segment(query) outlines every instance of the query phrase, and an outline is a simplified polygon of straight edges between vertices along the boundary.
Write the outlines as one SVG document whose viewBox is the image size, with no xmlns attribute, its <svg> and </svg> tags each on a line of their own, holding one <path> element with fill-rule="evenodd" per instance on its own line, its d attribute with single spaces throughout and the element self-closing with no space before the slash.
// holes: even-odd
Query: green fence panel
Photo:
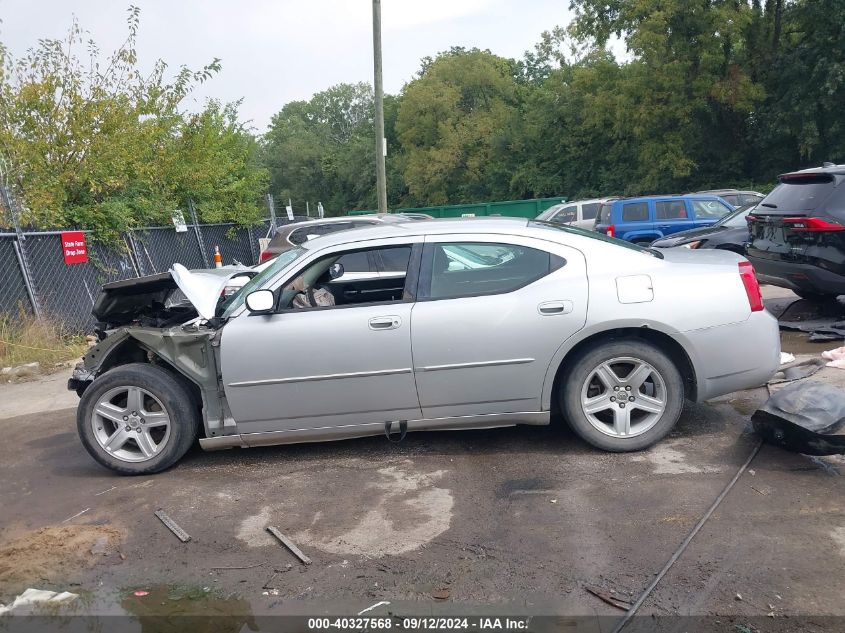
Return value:
<svg viewBox="0 0 845 633">
<path fill-rule="evenodd" d="M 480 203 L 413 208 L 391 209 L 390 213 L 424 213 L 437 218 L 443 218 L 460 217 L 471 214 L 477 217 L 490 216 L 501 216 L 533 218 L 552 206 L 566 201 L 565 197 L 548 198 Z M 373 214 L 377 212 L 373 210 L 359 210 L 357 211 L 349 211 L 346 215 L 364 215 Z"/>
</svg>

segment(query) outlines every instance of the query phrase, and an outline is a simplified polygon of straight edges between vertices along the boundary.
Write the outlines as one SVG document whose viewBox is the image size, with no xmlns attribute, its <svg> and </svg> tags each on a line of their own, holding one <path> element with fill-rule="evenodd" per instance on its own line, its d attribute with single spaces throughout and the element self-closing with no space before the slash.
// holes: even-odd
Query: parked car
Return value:
<svg viewBox="0 0 845 633">
<path fill-rule="evenodd" d="M 225 279 L 192 273 L 176 263 L 169 274 L 104 285 L 93 310 L 98 320 L 109 324 L 107 334 L 76 367 L 68 387 L 82 393 L 76 424 L 85 449 L 101 464 L 123 474 L 154 473 L 174 464 L 200 435 L 205 450 L 339 439 L 425 430 L 548 424 L 558 408 L 576 433 L 594 446 L 611 451 L 641 450 L 665 436 L 678 420 L 686 397 L 696 402 L 765 383 L 779 367 L 778 322 L 764 309 L 751 264 L 731 252 L 652 251 L 589 231 L 515 218 L 487 218 L 394 223 L 324 236 L 284 253 L 221 306 L 216 300 Z M 372 255 L 389 251 L 403 277 L 336 285 L 337 262 L 351 254 Z M 331 291 L 337 305 L 302 309 L 291 307 L 302 287 Z M 192 303 L 199 318 L 168 314 L 168 296 L 179 288 Z M 140 323 L 152 316 L 170 324 L 158 328 Z"/>
<path fill-rule="evenodd" d="M 747 190 L 727 189 L 717 189 L 715 190 L 707 190 L 695 192 L 687 195 L 706 194 L 715 195 L 720 197 L 734 207 L 738 207 L 746 205 L 759 203 L 766 195 L 759 192 Z"/>
<path fill-rule="evenodd" d="M 759 279 L 766 283 L 787 288 L 806 298 L 817 298 L 845 294 L 845 183 L 845 165 L 826 164 L 821 167 L 783 174 L 779 178 L 779 184 L 757 207 L 749 217 L 750 240 L 747 249 L 748 258 L 754 263 Z"/>
<path fill-rule="evenodd" d="M 385 223 L 425 220 L 433 219 L 430 215 L 419 213 L 410 213 L 406 214 L 397 213 L 393 214 L 376 214 L 357 216 L 346 216 L 326 218 L 293 223 L 282 226 L 271 240 L 266 249 L 260 252 L 259 263 L 267 261 L 281 253 L 301 245 L 310 239 L 339 231 Z"/>
<path fill-rule="evenodd" d="M 545 221 L 588 229 L 593 228 L 599 210 L 601 205 L 610 201 L 615 198 L 601 198 L 568 202 L 554 205 L 537 216 L 535 220 Z"/>
<path fill-rule="evenodd" d="M 757 205 L 757 203 L 743 205 L 722 218 L 711 226 L 687 230 L 653 241 L 651 247 L 666 248 L 681 246 L 692 249 L 719 249 L 732 251 L 741 255 L 745 255 L 745 245 L 749 238 L 749 232 L 746 217 Z"/>
<path fill-rule="evenodd" d="M 670 195 L 668 196 L 652 196 L 618 199 L 602 204 L 599 215 L 596 220 L 595 230 L 609 236 L 640 244 L 649 244 L 657 239 L 689 229 L 710 226 L 732 211 L 733 207 L 717 196 L 701 195 L 690 195 L 682 196 Z"/>
</svg>

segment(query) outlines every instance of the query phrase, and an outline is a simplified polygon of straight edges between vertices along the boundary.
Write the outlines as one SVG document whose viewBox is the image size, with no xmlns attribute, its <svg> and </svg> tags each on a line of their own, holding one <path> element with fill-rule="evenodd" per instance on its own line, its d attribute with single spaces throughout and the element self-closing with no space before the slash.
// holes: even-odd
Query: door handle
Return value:
<svg viewBox="0 0 845 633">
<path fill-rule="evenodd" d="M 664 229 L 670 228 L 670 224 L 662 224 L 657 226 L 659 227 L 657 228 Z"/>
<path fill-rule="evenodd" d="M 543 302 L 538 305 L 538 312 L 543 316 L 562 314 L 567 314 L 572 312 L 574 308 L 573 302 L 569 300 L 560 300 L 556 301 L 551 301 Z"/>
<path fill-rule="evenodd" d="M 393 315 L 389 316 L 375 317 L 369 319 L 369 328 L 373 330 L 389 330 L 398 328 L 401 324 L 401 318 L 398 316 Z"/>
</svg>

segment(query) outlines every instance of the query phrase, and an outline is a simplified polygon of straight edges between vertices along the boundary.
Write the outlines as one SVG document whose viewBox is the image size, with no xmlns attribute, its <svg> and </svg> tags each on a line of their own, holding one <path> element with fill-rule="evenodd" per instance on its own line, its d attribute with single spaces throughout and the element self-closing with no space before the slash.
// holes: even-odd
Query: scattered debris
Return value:
<svg viewBox="0 0 845 633">
<path fill-rule="evenodd" d="M 735 596 L 735 600 L 740 601 L 744 600 L 743 599 L 742 595 L 739 593 L 738 592 Z"/>
<path fill-rule="evenodd" d="M 753 476 L 756 475 L 756 471 L 753 469 L 748 469 L 748 471 L 749 475 Z"/>
<path fill-rule="evenodd" d="M 432 592 L 432 597 L 437 600 L 445 600 L 449 599 L 451 594 L 449 588 L 443 588 L 441 589 L 437 589 Z"/>
<path fill-rule="evenodd" d="M 824 360 L 816 358 L 810 358 L 782 366 L 778 372 L 769 380 L 769 384 L 776 384 L 795 381 L 809 377 L 821 370 L 824 366 Z"/>
<path fill-rule="evenodd" d="M 145 590 L 137 590 L 132 593 L 136 597 L 144 597 L 149 595 L 149 592 Z"/>
<path fill-rule="evenodd" d="M 40 369 L 40 362 L 32 362 L 16 366 L 8 366 L 0 369 L 0 376 L 7 378 L 17 378 L 29 376 L 38 373 Z"/>
<path fill-rule="evenodd" d="M 116 489 L 118 487 L 114 486 L 113 487 L 95 494 L 94 496 L 99 496 L 109 492 Z"/>
<path fill-rule="evenodd" d="M 360 616 L 370 611 L 371 611 L 376 608 L 383 605 L 388 605 L 391 603 L 388 601 L 379 601 L 371 606 L 366 608 L 356 614 Z"/>
<path fill-rule="evenodd" d="M 550 503 L 556 504 L 559 501 L 556 499 L 552 499 L 551 498 Z"/>
<path fill-rule="evenodd" d="M 13 601 L 10 605 L 6 606 L 0 605 L 0 616 L 20 608 L 34 606 L 40 604 L 61 604 L 74 601 L 79 595 L 68 592 L 57 592 L 28 588 Z"/>
<path fill-rule="evenodd" d="M 814 381 L 808 381 L 790 385 L 772 395 L 766 403 L 752 415 L 752 421 L 755 429 L 766 441 L 793 451 L 809 455 L 829 455 L 841 453 L 845 454 L 845 392 L 840 388 Z"/>
<path fill-rule="evenodd" d="M 761 495 L 766 496 L 770 493 L 766 492 L 765 492 L 753 486 L 750 486 L 750 488 L 756 492 Z"/>
<path fill-rule="evenodd" d="M 265 565 L 265 562 L 261 562 L 256 564 L 244 566 L 233 566 L 213 567 L 209 567 L 210 570 L 239 570 L 250 569 L 258 567 Z"/>
<path fill-rule="evenodd" d="M 834 368 L 845 369 L 845 346 L 839 347 L 832 350 L 823 351 L 821 355 L 823 359 L 829 361 L 825 366 Z"/>
<path fill-rule="evenodd" d="M 584 585 L 584 589 L 589 593 L 597 597 L 606 603 L 621 610 L 627 611 L 632 606 L 630 602 L 615 595 L 615 592 L 609 591 L 597 586 Z"/>
<path fill-rule="evenodd" d="M 274 536 L 305 565 L 311 565 L 311 559 L 304 554 L 294 543 L 274 526 L 269 526 L 265 529 Z"/>
<path fill-rule="evenodd" d="M 87 508 L 82 511 L 72 516 L 67 518 L 60 523 L 66 523 L 73 519 L 78 517 L 87 512 L 91 509 Z"/>
<path fill-rule="evenodd" d="M 155 512 L 155 516 L 159 518 L 166 527 L 184 543 L 191 541 L 191 536 L 186 533 L 173 519 L 160 509 Z"/>
<path fill-rule="evenodd" d="M 780 352 L 780 364 L 782 365 L 790 363 L 796 360 L 793 354 L 785 352 Z"/>
</svg>

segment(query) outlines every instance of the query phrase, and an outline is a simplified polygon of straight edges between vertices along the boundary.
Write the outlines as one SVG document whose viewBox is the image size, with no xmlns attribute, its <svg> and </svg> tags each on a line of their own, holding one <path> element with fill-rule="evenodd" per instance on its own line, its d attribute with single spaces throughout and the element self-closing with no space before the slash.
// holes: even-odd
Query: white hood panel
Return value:
<svg viewBox="0 0 845 633">
<path fill-rule="evenodd" d="M 233 270 L 231 275 L 221 275 L 197 272 L 192 272 L 182 265 L 175 262 L 169 271 L 175 282 L 203 319 L 208 320 L 214 318 L 217 305 L 223 291 L 231 277 L 238 274 L 239 270 Z"/>
</svg>

